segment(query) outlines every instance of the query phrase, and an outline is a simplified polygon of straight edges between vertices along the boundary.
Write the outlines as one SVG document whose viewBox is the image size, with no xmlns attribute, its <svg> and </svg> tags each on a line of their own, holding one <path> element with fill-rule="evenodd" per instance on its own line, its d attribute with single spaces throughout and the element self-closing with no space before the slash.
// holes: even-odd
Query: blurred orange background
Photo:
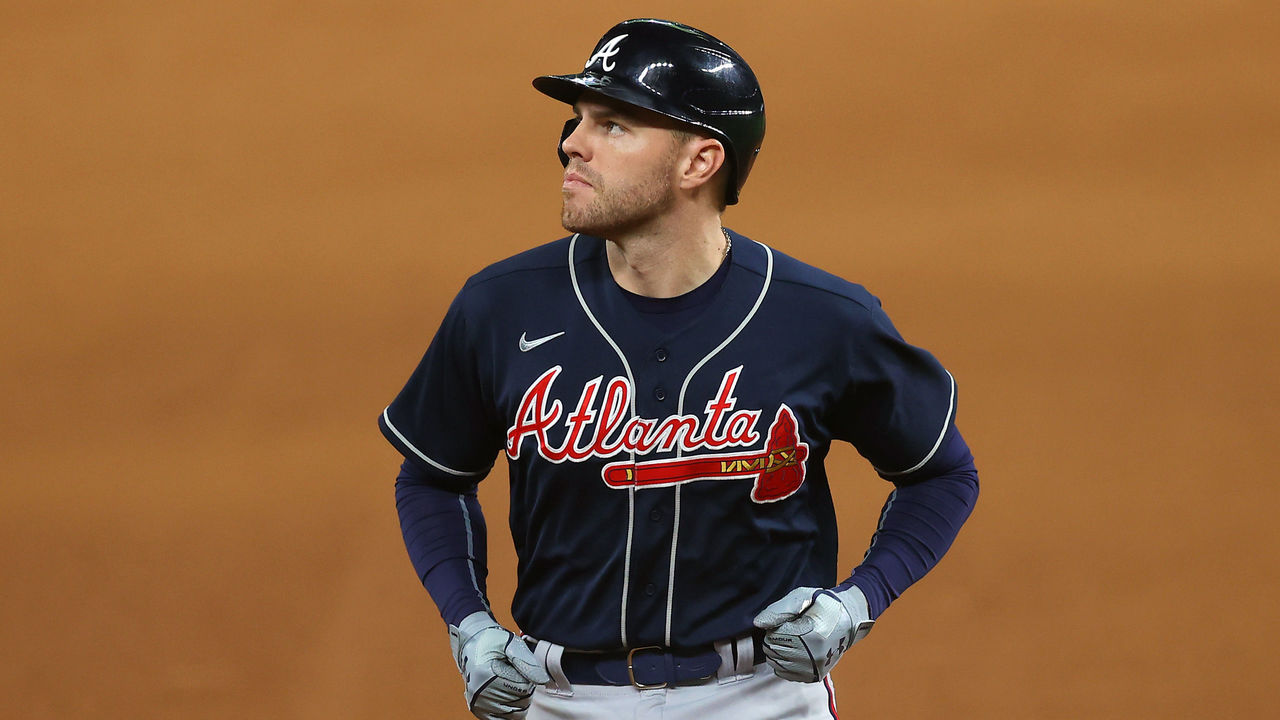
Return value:
<svg viewBox="0 0 1280 720">
<path fill-rule="evenodd" d="M 533 75 L 578 69 L 603 31 L 626 16 L 672 17 L 716 33 L 748 57 L 766 89 L 769 136 L 729 227 L 869 287 L 909 340 L 933 350 L 961 382 L 960 422 L 977 458 L 984 490 L 975 514 L 940 567 L 900 599 L 834 673 L 843 718 L 1263 717 L 1280 704 L 1276 660 L 1280 487 L 1273 476 L 1280 417 L 1280 83 L 1280 8 L 1274 2 L 824 2 L 773 4 L 651 2 L 546 8 L 534 3 L 286 2 L 9 2 L 0 9 L 0 398 L 0 645 L 0 698 L 12 718 L 467 718 L 443 625 L 403 551 L 391 491 L 399 460 L 374 421 L 407 377 L 463 279 L 490 262 L 559 236 L 559 168 L 553 148 L 567 110 L 529 87 Z M 847 447 L 834 455 L 845 567 L 860 559 L 888 487 Z M 481 491 L 491 529 L 491 595 L 506 622 L 514 573 L 501 463 Z"/>
</svg>

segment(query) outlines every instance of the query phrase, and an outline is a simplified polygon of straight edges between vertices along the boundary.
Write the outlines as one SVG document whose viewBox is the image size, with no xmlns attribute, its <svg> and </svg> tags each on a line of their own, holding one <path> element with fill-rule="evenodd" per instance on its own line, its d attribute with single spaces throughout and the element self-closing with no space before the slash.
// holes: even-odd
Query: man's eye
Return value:
<svg viewBox="0 0 1280 720">
<path fill-rule="evenodd" d="M 604 124 L 607 133 L 612 134 L 618 134 L 624 131 L 624 127 L 613 121 L 606 121 Z"/>
</svg>

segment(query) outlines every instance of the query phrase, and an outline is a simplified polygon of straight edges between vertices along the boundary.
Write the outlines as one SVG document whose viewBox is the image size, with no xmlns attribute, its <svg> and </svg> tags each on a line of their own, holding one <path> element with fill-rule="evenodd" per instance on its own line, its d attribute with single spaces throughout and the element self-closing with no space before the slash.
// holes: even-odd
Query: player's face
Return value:
<svg viewBox="0 0 1280 720">
<path fill-rule="evenodd" d="M 582 121 L 561 147 L 569 158 L 562 187 L 562 224 L 569 231 L 604 237 L 640 228 L 672 207 L 676 199 L 674 170 L 679 144 L 672 130 L 675 125 L 661 116 L 596 95 L 586 95 L 574 105 L 575 115 Z"/>
</svg>

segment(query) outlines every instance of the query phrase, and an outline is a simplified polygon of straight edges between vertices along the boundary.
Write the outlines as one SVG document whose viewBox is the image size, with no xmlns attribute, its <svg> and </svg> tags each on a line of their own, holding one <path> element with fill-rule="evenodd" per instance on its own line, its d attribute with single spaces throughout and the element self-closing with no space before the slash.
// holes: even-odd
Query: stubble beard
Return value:
<svg viewBox="0 0 1280 720">
<path fill-rule="evenodd" d="M 664 163 L 657 166 L 652 173 L 620 188 L 615 188 L 596 179 L 592 179 L 593 195 L 585 205 L 572 205 L 569 192 L 562 193 L 562 225 L 567 231 L 605 238 L 609 238 L 641 226 L 672 208 L 676 199 L 673 184 L 668 174 L 669 167 Z"/>
</svg>

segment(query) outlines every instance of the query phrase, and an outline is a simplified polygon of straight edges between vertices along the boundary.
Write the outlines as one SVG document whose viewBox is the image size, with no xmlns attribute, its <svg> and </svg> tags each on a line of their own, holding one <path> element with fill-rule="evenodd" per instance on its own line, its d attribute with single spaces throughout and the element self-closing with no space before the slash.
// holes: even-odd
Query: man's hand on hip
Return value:
<svg viewBox="0 0 1280 720">
<path fill-rule="evenodd" d="M 470 711 L 478 718 L 485 720 L 523 717 L 528 708 L 535 685 L 550 683 L 551 679 L 523 640 L 504 628 L 487 613 L 477 612 L 468 616 L 457 626 L 449 626 L 451 648 L 465 684 L 465 696 Z"/>
<path fill-rule="evenodd" d="M 755 627 L 768 631 L 763 640 L 765 658 L 780 678 L 800 682 L 818 682 L 830 672 L 846 650 L 869 633 L 874 622 L 869 617 L 868 604 L 862 592 L 855 586 L 838 592 L 826 589 L 807 587 L 796 588 L 781 599 L 764 608 L 754 619 Z"/>
</svg>

